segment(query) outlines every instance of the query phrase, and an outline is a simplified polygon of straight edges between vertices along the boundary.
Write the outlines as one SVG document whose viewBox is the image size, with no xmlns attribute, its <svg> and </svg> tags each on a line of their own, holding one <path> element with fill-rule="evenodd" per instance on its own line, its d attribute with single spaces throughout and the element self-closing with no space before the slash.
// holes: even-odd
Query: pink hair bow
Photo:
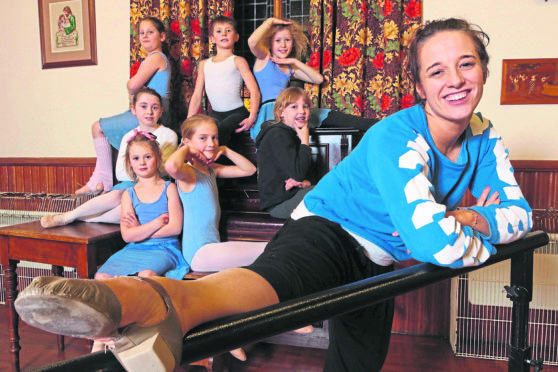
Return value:
<svg viewBox="0 0 558 372">
<path fill-rule="evenodd" d="M 147 132 L 139 130 L 136 128 L 135 127 L 134 132 L 131 137 L 127 140 L 127 144 L 128 143 L 138 135 L 142 135 L 149 139 L 149 140 L 154 141 L 156 140 L 157 136 L 150 132 Z"/>
</svg>

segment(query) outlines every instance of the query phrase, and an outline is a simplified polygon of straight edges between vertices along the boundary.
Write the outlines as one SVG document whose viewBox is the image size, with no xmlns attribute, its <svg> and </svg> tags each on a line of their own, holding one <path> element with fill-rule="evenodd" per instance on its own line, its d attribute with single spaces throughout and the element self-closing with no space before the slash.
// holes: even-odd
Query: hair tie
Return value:
<svg viewBox="0 0 558 372">
<path fill-rule="evenodd" d="M 155 141 L 157 138 L 157 136 L 150 132 L 147 132 L 139 130 L 136 128 L 135 127 L 134 132 L 131 137 L 127 140 L 127 144 L 128 143 L 132 140 L 138 135 L 142 135 L 152 141 Z"/>
</svg>

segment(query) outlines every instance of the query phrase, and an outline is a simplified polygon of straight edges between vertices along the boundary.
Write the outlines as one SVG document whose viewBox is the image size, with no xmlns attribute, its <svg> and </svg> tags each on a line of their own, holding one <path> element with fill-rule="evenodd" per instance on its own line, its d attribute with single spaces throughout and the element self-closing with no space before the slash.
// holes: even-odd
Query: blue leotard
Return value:
<svg viewBox="0 0 558 372">
<path fill-rule="evenodd" d="M 259 71 L 254 71 L 254 75 L 259 86 L 262 98 L 261 101 L 262 102 L 256 122 L 250 131 L 251 137 L 255 140 L 261 129 L 261 125 L 266 121 L 275 120 L 273 111 L 275 100 L 281 91 L 285 89 L 288 85 L 293 71 L 289 66 L 289 75 L 285 74 L 279 67 L 279 66 L 270 59 L 264 67 Z M 329 109 L 311 108 L 308 122 L 308 126 L 311 128 L 320 126 L 322 122 L 327 116 L 331 110 Z"/>
<path fill-rule="evenodd" d="M 189 264 L 185 261 L 181 251 L 178 236 L 171 236 L 163 238 L 150 238 L 143 241 L 130 243 L 109 258 L 98 270 L 99 273 L 105 273 L 115 276 L 121 276 L 132 275 L 143 270 L 152 270 L 159 275 L 163 275 L 167 277 L 180 280 L 189 271 Z M 167 188 L 171 181 L 166 181 L 164 189 L 158 200 L 152 203 L 144 203 L 139 200 L 133 187 L 129 188 L 128 190 L 136 215 L 141 225 L 151 221 L 164 213 L 168 213 L 168 209 Z"/>
<path fill-rule="evenodd" d="M 113 147 L 118 148 L 124 135 L 125 134 L 139 125 L 137 118 L 130 109 L 120 114 L 109 117 L 98 119 L 103 132 Z M 167 58 L 162 52 L 151 52 L 159 54 L 165 59 L 165 69 L 161 71 L 157 71 L 148 81 L 145 85 L 157 91 L 162 97 L 163 113 L 160 119 L 160 123 L 171 128 L 169 106 L 170 92 L 170 85 L 171 67 Z"/>
<path fill-rule="evenodd" d="M 215 173 L 210 167 L 208 175 L 194 168 L 196 182 L 193 190 L 187 193 L 181 191 L 179 186 L 178 188 L 179 195 L 183 206 L 184 212 L 182 251 L 187 262 L 191 264 L 193 258 L 198 250 L 206 244 L 220 242 L 220 237 L 218 227 L 221 213 L 218 197 L 218 192 Z"/>
</svg>

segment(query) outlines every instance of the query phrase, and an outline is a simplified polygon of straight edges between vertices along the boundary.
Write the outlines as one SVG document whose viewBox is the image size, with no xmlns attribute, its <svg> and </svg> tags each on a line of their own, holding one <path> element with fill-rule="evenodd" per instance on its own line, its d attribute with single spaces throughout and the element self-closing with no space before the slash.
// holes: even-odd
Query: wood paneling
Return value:
<svg viewBox="0 0 558 372">
<path fill-rule="evenodd" d="M 94 169 L 95 163 L 95 158 L 0 158 L 0 191 L 9 192 L 47 193 L 64 194 L 70 194 L 79 187 L 87 182 Z"/>
<path fill-rule="evenodd" d="M 517 181 L 521 188 L 525 197 L 528 201 L 533 209 L 548 209 L 549 207 L 558 208 L 558 161 L 534 161 L 523 160 L 519 161 L 512 161 Z"/>
</svg>

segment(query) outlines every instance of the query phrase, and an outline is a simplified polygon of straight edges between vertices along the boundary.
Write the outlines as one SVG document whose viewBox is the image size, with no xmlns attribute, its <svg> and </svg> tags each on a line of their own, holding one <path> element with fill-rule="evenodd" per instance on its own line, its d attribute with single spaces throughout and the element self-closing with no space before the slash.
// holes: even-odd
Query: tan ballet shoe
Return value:
<svg viewBox="0 0 558 372">
<path fill-rule="evenodd" d="M 85 185 L 74 192 L 75 195 L 91 195 L 96 196 L 101 194 L 105 192 L 105 189 L 103 183 L 98 183 L 95 190 L 92 190 L 89 186 Z"/>
<path fill-rule="evenodd" d="M 111 289 L 100 280 L 71 279 L 56 277 L 38 277 L 20 293 L 14 304 L 17 312 L 26 323 L 49 332 L 77 337 L 109 341 L 111 351 L 127 371 L 139 371 L 170 372 L 180 364 L 182 349 L 182 331 L 179 319 L 169 296 L 162 286 L 152 279 L 133 277 L 150 285 L 163 299 L 167 308 L 166 319 L 154 326 L 144 327 L 133 324 L 126 326 L 119 332 L 118 328 L 122 315 L 122 310 L 119 300 Z"/>
<path fill-rule="evenodd" d="M 35 327 L 53 333 L 84 338 L 107 337 L 113 337 L 118 335 L 117 329 L 121 318 L 121 306 L 116 296 L 108 286 L 97 280 L 77 279 L 69 279 L 58 277 L 38 277 L 18 295 L 14 305 L 22 320 Z"/>
</svg>

